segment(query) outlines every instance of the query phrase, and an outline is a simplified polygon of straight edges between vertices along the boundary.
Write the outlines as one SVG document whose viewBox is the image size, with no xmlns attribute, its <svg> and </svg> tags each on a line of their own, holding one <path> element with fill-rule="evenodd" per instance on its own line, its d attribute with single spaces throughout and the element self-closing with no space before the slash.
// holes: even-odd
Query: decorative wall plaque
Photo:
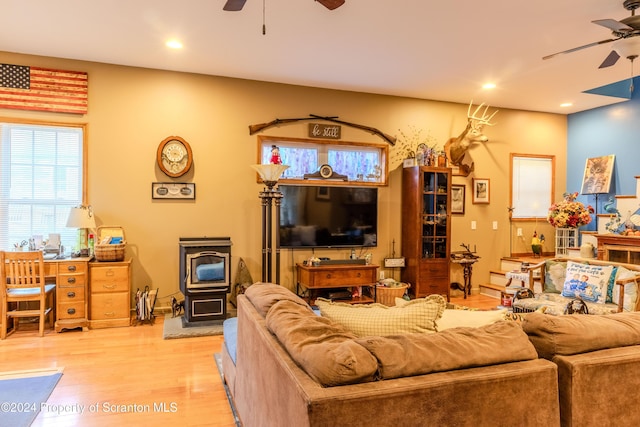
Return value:
<svg viewBox="0 0 640 427">
<path fill-rule="evenodd" d="M 333 125 L 314 123 L 309 123 L 309 129 L 308 133 L 310 138 L 336 139 L 341 139 L 341 125 Z"/>
</svg>

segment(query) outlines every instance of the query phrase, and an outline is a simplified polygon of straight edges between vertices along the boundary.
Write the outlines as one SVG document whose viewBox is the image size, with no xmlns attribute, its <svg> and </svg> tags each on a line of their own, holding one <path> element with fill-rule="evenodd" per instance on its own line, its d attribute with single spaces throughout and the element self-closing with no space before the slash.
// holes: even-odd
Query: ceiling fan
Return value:
<svg viewBox="0 0 640 427">
<path fill-rule="evenodd" d="M 635 10 L 640 7 L 640 0 L 626 0 L 622 3 L 625 9 L 631 11 L 631 16 L 618 21 L 610 19 L 595 20 L 591 22 L 605 27 L 611 30 L 614 38 L 607 39 L 559 52 L 543 57 L 545 60 L 559 55 L 573 52 L 590 47 L 617 41 L 621 40 L 621 42 L 615 43 L 612 50 L 599 67 L 604 68 L 612 66 L 617 62 L 621 55 L 626 57 L 631 60 L 635 59 L 640 51 L 640 37 L 632 41 L 630 40 L 640 35 L 640 16 L 635 16 Z M 630 45 L 635 46 L 635 53 L 628 52 Z"/>
<path fill-rule="evenodd" d="M 226 4 L 224 5 L 223 10 L 228 11 L 241 11 L 246 1 L 247 0 L 227 0 Z M 318 2 L 329 9 L 329 10 L 333 10 L 341 6 L 345 3 L 345 0 L 315 0 Z"/>
</svg>

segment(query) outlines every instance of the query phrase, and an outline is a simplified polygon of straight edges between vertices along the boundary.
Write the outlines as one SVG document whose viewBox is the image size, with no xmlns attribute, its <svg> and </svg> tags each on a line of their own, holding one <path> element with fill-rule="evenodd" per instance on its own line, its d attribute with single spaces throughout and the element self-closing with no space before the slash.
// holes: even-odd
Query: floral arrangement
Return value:
<svg viewBox="0 0 640 427">
<path fill-rule="evenodd" d="M 547 220 L 552 226 L 560 228 L 576 228 L 590 223 L 592 219 L 591 215 L 594 213 L 593 207 L 589 205 L 585 207 L 584 204 L 576 200 L 578 193 L 574 192 L 575 193 L 564 193 L 564 200 L 557 203 L 552 204 L 548 211 Z"/>
</svg>

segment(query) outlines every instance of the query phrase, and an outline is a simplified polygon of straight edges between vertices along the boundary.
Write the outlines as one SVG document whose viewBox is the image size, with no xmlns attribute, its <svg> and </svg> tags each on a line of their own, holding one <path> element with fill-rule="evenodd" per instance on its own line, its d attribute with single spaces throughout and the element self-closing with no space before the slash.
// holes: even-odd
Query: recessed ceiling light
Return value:
<svg viewBox="0 0 640 427">
<path fill-rule="evenodd" d="M 488 90 L 497 88 L 495 83 L 485 83 L 482 87 L 482 88 Z"/>
<path fill-rule="evenodd" d="M 166 46 L 172 49 L 179 49 L 183 48 L 183 44 L 179 41 L 175 39 L 171 39 L 166 42 Z"/>
<path fill-rule="evenodd" d="M 560 104 L 561 105 L 559 106 L 564 108 L 573 106 L 573 103 L 569 102 L 564 103 Z"/>
</svg>

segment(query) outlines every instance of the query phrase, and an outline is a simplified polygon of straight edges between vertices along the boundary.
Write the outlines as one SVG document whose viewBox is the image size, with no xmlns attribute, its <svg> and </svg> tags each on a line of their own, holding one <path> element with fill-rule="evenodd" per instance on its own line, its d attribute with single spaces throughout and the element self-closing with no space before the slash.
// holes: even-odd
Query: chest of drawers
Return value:
<svg viewBox="0 0 640 427">
<path fill-rule="evenodd" d="M 45 262 L 46 273 L 48 277 L 55 276 L 56 280 L 56 319 L 55 328 L 56 332 L 60 332 L 65 329 L 70 329 L 81 328 L 86 331 L 88 326 L 88 315 L 86 294 L 88 278 L 88 259 L 78 259 L 56 261 L 54 262 Z"/>
<path fill-rule="evenodd" d="M 89 325 L 92 329 L 99 328 L 130 326 L 130 286 L 131 260 L 126 260 L 119 262 L 92 262 L 88 265 L 90 270 L 89 299 L 90 303 L 89 318 Z"/>
</svg>

